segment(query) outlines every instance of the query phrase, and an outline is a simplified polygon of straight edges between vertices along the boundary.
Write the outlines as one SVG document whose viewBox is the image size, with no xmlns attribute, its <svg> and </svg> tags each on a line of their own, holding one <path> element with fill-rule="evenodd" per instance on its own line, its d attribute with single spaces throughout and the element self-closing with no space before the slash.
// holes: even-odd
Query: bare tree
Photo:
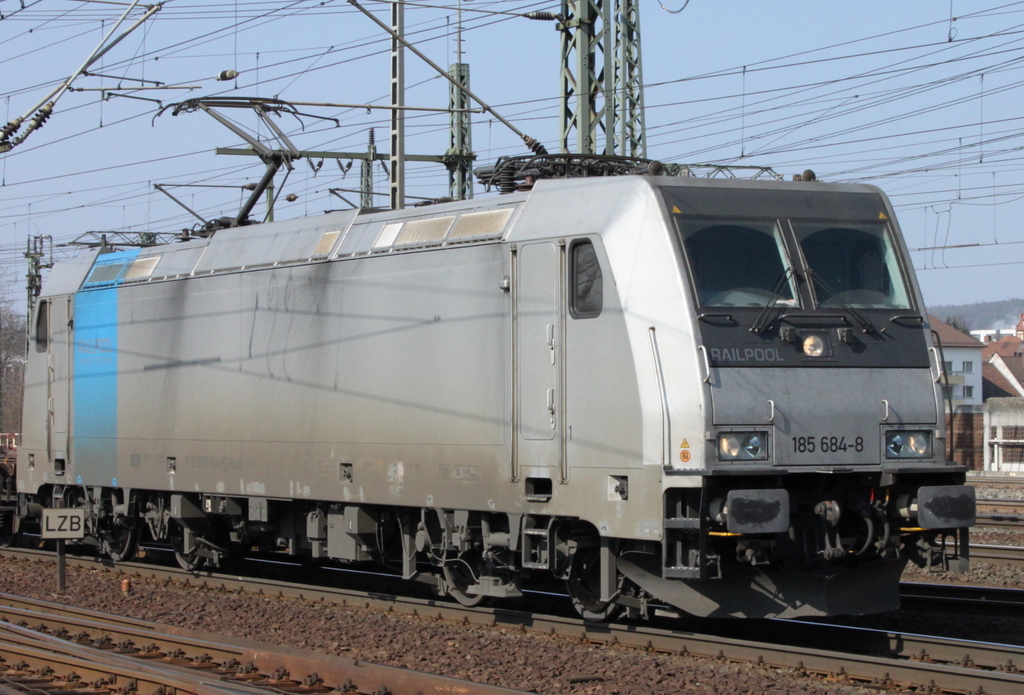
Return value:
<svg viewBox="0 0 1024 695">
<path fill-rule="evenodd" d="M 12 293 L 0 293 L 0 433 L 16 433 L 21 431 L 21 407 L 26 345 L 26 318 L 23 312 L 23 304 L 11 298 Z M 10 289 L 14 286 L 14 281 L 9 277 L 0 277 L 0 285 Z"/>
<path fill-rule="evenodd" d="M 970 333 L 969 321 L 964 315 L 950 315 L 945 318 L 945 323 L 964 333 L 969 335 Z"/>
</svg>

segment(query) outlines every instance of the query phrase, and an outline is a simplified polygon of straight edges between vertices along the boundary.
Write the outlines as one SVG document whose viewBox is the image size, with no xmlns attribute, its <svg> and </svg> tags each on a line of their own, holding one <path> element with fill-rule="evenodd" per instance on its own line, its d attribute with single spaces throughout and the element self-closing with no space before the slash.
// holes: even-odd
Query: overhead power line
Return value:
<svg viewBox="0 0 1024 695">
<path fill-rule="evenodd" d="M 112 38 L 122 24 L 139 4 L 139 0 L 134 0 L 118 19 L 96 48 L 89 55 L 76 71 L 22 116 L 11 121 L 0 130 L 0 153 L 6 152 L 21 143 L 34 131 L 42 127 L 52 114 L 56 102 L 62 94 L 71 89 L 71 84 L 91 66 L 112 49 L 134 30 L 162 8 L 160 4 L 148 6 L 142 16 L 116 38 Z M 25 130 L 18 133 L 24 121 L 28 121 Z"/>
</svg>

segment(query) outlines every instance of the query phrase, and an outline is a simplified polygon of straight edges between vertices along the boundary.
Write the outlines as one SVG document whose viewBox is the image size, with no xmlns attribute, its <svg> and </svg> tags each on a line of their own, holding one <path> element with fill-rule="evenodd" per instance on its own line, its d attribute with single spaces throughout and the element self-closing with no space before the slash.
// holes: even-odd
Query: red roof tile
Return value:
<svg viewBox="0 0 1024 695">
<path fill-rule="evenodd" d="M 994 397 L 1016 397 L 1020 394 L 999 371 L 995 366 L 986 361 L 982 364 L 982 371 L 983 385 L 982 390 L 983 400 L 987 400 Z"/>
<path fill-rule="evenodd" d="M 971 336 L 929 314 L 927 317 L 932 330 L 938 334 L 943 347 L 984 347 L 983 343 Z"/>
<path fill-rule="evenodd" d="M 1024 384 L 1024 361 L 1020 356 L 1008 357 L 1002 357 L 1004 363 L 1011 373 L 1011 374 Z"/>
<path fill-rule="evenodd" d="M 985 358 L 989 357 L 994 354 L 998 354 L 1003 357 L 1011 357 L 1021 354 L 1024 350 L 1024 341 L 1014 336 L 1005 336 L 997 340 L 991 342 L 984 345 L 982 353 Z"/>
</svg>

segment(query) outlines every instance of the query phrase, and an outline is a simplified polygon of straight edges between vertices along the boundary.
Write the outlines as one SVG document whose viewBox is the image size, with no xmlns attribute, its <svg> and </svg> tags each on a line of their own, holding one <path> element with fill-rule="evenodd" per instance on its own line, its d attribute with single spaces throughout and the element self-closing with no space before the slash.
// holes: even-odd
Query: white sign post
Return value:
<svg viewBox="0 0 1024 695">
<path fill-rule="evenodd" d="M 41 539 L 46 540 L 57 540 L 57 583 L 59 592 L 63 593 L 66 589 L 65 541 L 85 538 L 85 509 L 75 509 L 55 508 L 53 509 L 44 509 L 41 527 Z"/>
</svg>

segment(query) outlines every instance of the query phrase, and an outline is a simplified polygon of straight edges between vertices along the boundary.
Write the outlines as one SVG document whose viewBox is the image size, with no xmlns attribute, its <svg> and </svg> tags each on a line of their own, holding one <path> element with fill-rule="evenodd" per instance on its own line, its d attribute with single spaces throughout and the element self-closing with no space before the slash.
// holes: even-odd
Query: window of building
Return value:
<svg viewBox="0 0 1024 695">
<path fill-rule="evenodd" d="M 592 318 L 600 315 L 603 305 L 603 276 L 594 245 L 588 240 L 579 240 L 570 247 L 570 312 L 573 318 Z"/>
<path fill-rule="evenodd" d="M 965 373 L 973 373 L 973 361 L 964 361 L 962 364 L 962 371 Z"/>
<path fill-rule="evenodd" d="M 963 398 L 968 399 L 973 398 L 973 386 L 969 386 L 965 385 L 963 388 Z"/>
<path fill-rule="evenodd" d="M 946 374 L 951 374 L 953 371 L 953 363 L 950 361 L 943 361 L 943 369 Z"/>
<path fill-rule="evenodd" d="M 953 387 L 949 386 L 943 386 L 942 389 L 943 394 L 943 398 L 948 400 L 952 400 L 953 396 Z"/>
</svg>

